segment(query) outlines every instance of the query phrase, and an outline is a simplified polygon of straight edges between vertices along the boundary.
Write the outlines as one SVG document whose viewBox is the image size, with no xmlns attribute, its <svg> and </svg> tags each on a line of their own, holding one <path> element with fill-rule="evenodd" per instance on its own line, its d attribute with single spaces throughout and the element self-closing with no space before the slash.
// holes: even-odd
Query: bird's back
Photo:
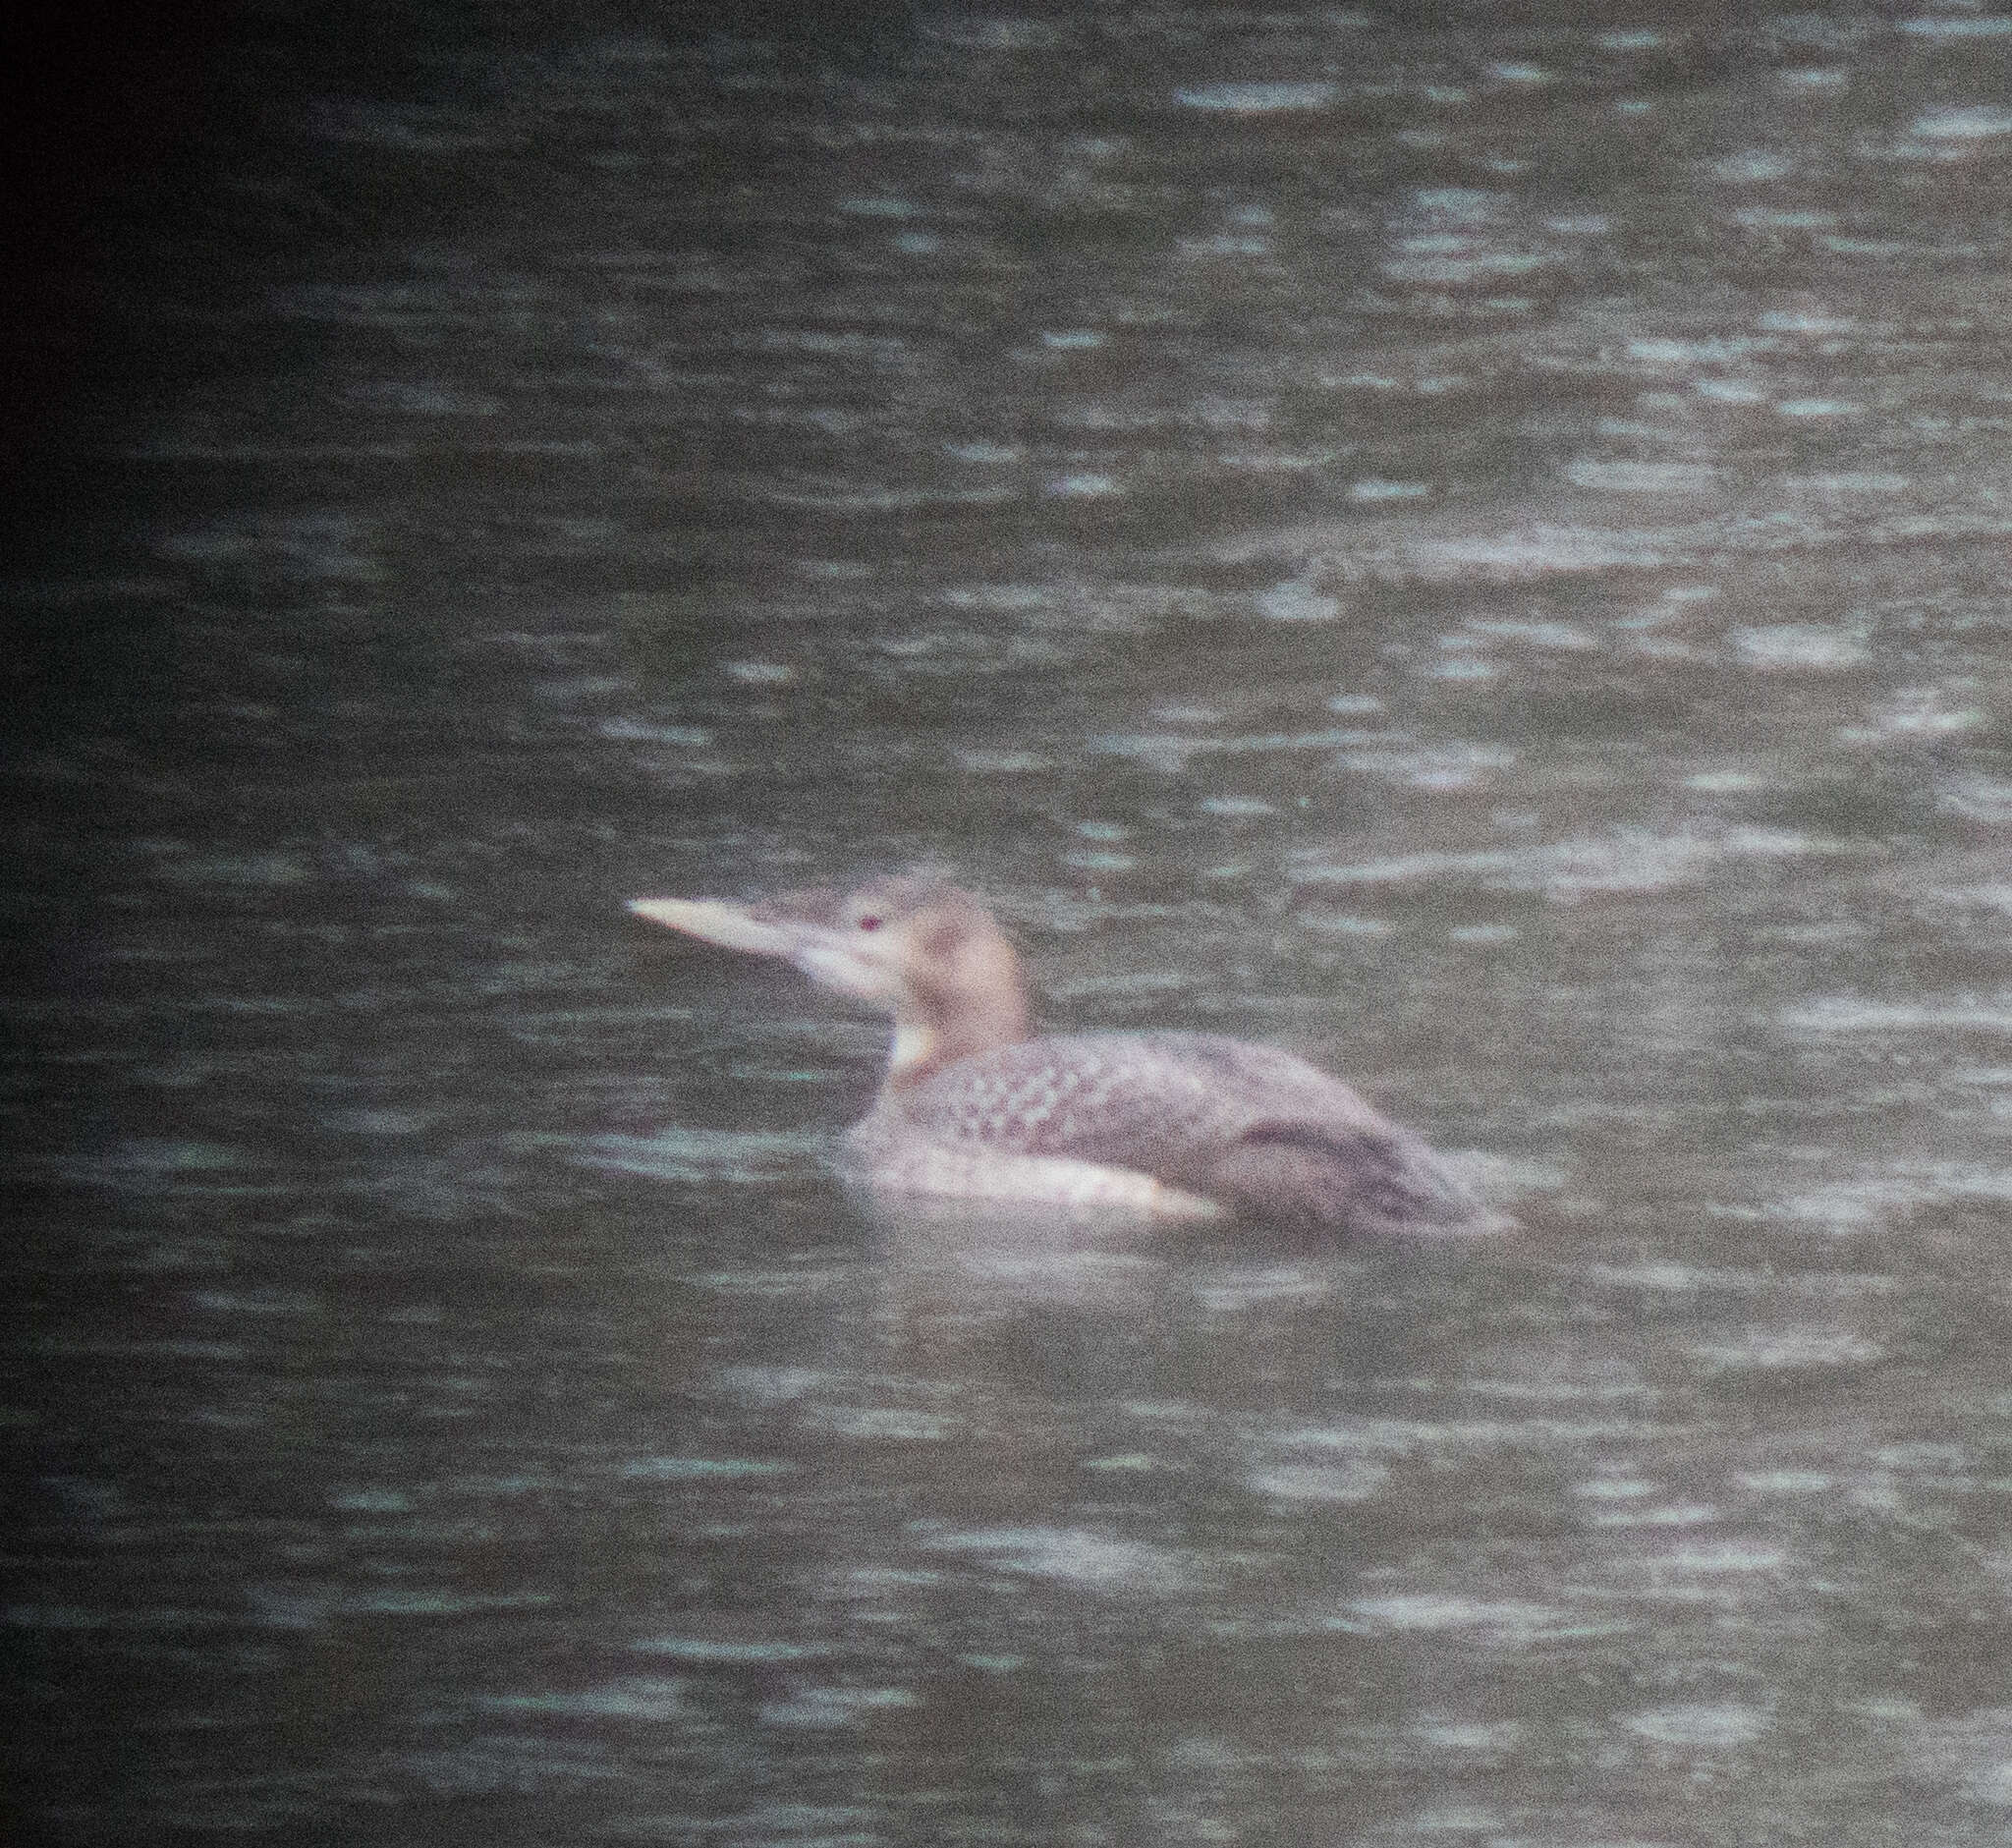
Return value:
<svg viewBox="0 0 2012 1848">
<path fill-rule="evenodd" d="M 1056 1162 L 1141 1177 L 1235 1211 L 1304 1227 L 1365 1231 L 1452 1227 L 1474 1218 L 1477 1204 L 1421 1138 L 1384 1118 L 1343 1082 L 1277 1048 L 1207 1035 L 1170 1033 L 1055 1035 L 1002 1045 L 961 1060 L 915 1086 L 887 1093 L 854 1134 L 871 1168 L 891 1172 L 926 1153 L 980 1162 L 987 1180 L 972 1189 L 1003 1196 L 1014 1186 L 1013 1156 L 1029 1159 L 1028 1182 Z"/>
</svg>

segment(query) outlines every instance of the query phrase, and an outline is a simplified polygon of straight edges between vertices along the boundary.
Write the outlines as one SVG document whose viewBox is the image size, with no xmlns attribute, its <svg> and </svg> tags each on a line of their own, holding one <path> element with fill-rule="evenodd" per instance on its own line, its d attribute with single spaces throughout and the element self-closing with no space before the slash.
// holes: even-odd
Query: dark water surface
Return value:
<svg viewBox="0 0 2012 1848">
<path fill-rule="evenodd" d="M 216 112 L 173 188 L 129 175 L 104 238 L 81 387 L 41 470 L 42 532 L 7 568 L 22 696 L 9 741 L 11 1233 L 4 1662 L 14 1826 L 23 1840 L 720 1843 L 1979 1844 L 2012 1837 L 2012 18 L 1984 4 L 1919 10 L 954 7 L 608 19 L 514 11 L 481 38 L 380 12 L 370 44 L 288 14 L 245 15 L 215 55 Z M 790 978 L 633 927 L 632 893 L 753 892 L 923 858 L 950 862 L 998 901 L 1059 1024 L 1228 1030 L 1318 1056 L 1470 1162 L 1523 1224 L 1501 1240 L 1306 1251 L 1262 1232 L 1170 1239 L 1105 1220 L 872 1209 L 840 1191 L 822 1155 L 871 1092 L 882 1036 Z"/>
</svg>

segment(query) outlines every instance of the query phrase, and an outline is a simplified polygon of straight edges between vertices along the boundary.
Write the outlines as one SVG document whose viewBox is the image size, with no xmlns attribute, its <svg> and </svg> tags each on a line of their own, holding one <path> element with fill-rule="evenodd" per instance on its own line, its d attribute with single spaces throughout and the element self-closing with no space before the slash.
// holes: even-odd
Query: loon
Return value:
<svg viewBox="0 0 2012 1848">
<path fill-rule="evenodd" d="M 1418 1135 L 1386 1119 L 1340 1080 L 1278 1048 L 1195 1032 L 1090 1033 L 1032 1037 L 1018 956 L 993 917 L 974 895 L 927 875 L 904 875 L 842 892 L 819 888 L 747 904 L 713 899 L 632 899 L 637 916 L 718 946 L 787 960 L 816 983 L 893 1016 L 892 1049 L 876 1102 L 848 1137 L 856 1165 L 873 1190 L 1074 1206 L 1113 1205 L 1167 1219 L 1250 1218 L 1315 1233 L 1484 1230 L 1483 1208 Z"/>
</svg>

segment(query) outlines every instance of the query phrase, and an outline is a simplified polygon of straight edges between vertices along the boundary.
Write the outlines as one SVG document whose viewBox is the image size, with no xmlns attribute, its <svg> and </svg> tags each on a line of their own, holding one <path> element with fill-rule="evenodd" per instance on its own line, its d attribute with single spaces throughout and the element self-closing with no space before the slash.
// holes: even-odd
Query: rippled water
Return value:
<svg viewBox="0 0 2012 1848">
<path fill-rule="evenodd" d="M 196 186 L 125 203 L 85 394 L 52 452 L 74 493 L 7 581 L 22 663 L 9 758 L 13 1214 L 6 1680 L 15 1832 L 75 1843 L 309 1835 L 347 1841 L 1992 1843 L 2012 1829 L 2012 1315 L 2002 1255 L 2012 1184 L 2009 352 L 2012 20 L 1976 8 L 1618 14 L 1048 7 L 745 14 L 617 31 L 526 15 L 477 42 L 431 22 L 376 69 L 281 17 L 237 27 Z M 1200 1028 L 1277 1039 L 1335 1066 L 1472 1165 L 1523 1228 L 1494 1241 L 1348 1247 L 852 1200 L 823 1157 L 872 1090 L 883 1033 L 768 970 L 644 933 L 620 909 L 638 891 L 745 893 L 922 859 L 951 863 L 997 900 L 1059 1025 Z"/>
</svg>

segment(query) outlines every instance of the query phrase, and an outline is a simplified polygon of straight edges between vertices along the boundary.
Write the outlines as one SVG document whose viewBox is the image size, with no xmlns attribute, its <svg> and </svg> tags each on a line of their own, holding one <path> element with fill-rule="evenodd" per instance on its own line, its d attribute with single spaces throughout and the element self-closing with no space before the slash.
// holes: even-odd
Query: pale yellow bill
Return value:
<svg viewBox="0 0 2012 1848">
<path fill-rule="evenodd" d="M 727 948 L 755 954 L 788 955 L 795 949 L 802 931 L 753 917 L 745 907 L 710 899 L 642 898 L 629 900 L 629 909 L 638 916 L 679 931 Z"/>
</svg>

